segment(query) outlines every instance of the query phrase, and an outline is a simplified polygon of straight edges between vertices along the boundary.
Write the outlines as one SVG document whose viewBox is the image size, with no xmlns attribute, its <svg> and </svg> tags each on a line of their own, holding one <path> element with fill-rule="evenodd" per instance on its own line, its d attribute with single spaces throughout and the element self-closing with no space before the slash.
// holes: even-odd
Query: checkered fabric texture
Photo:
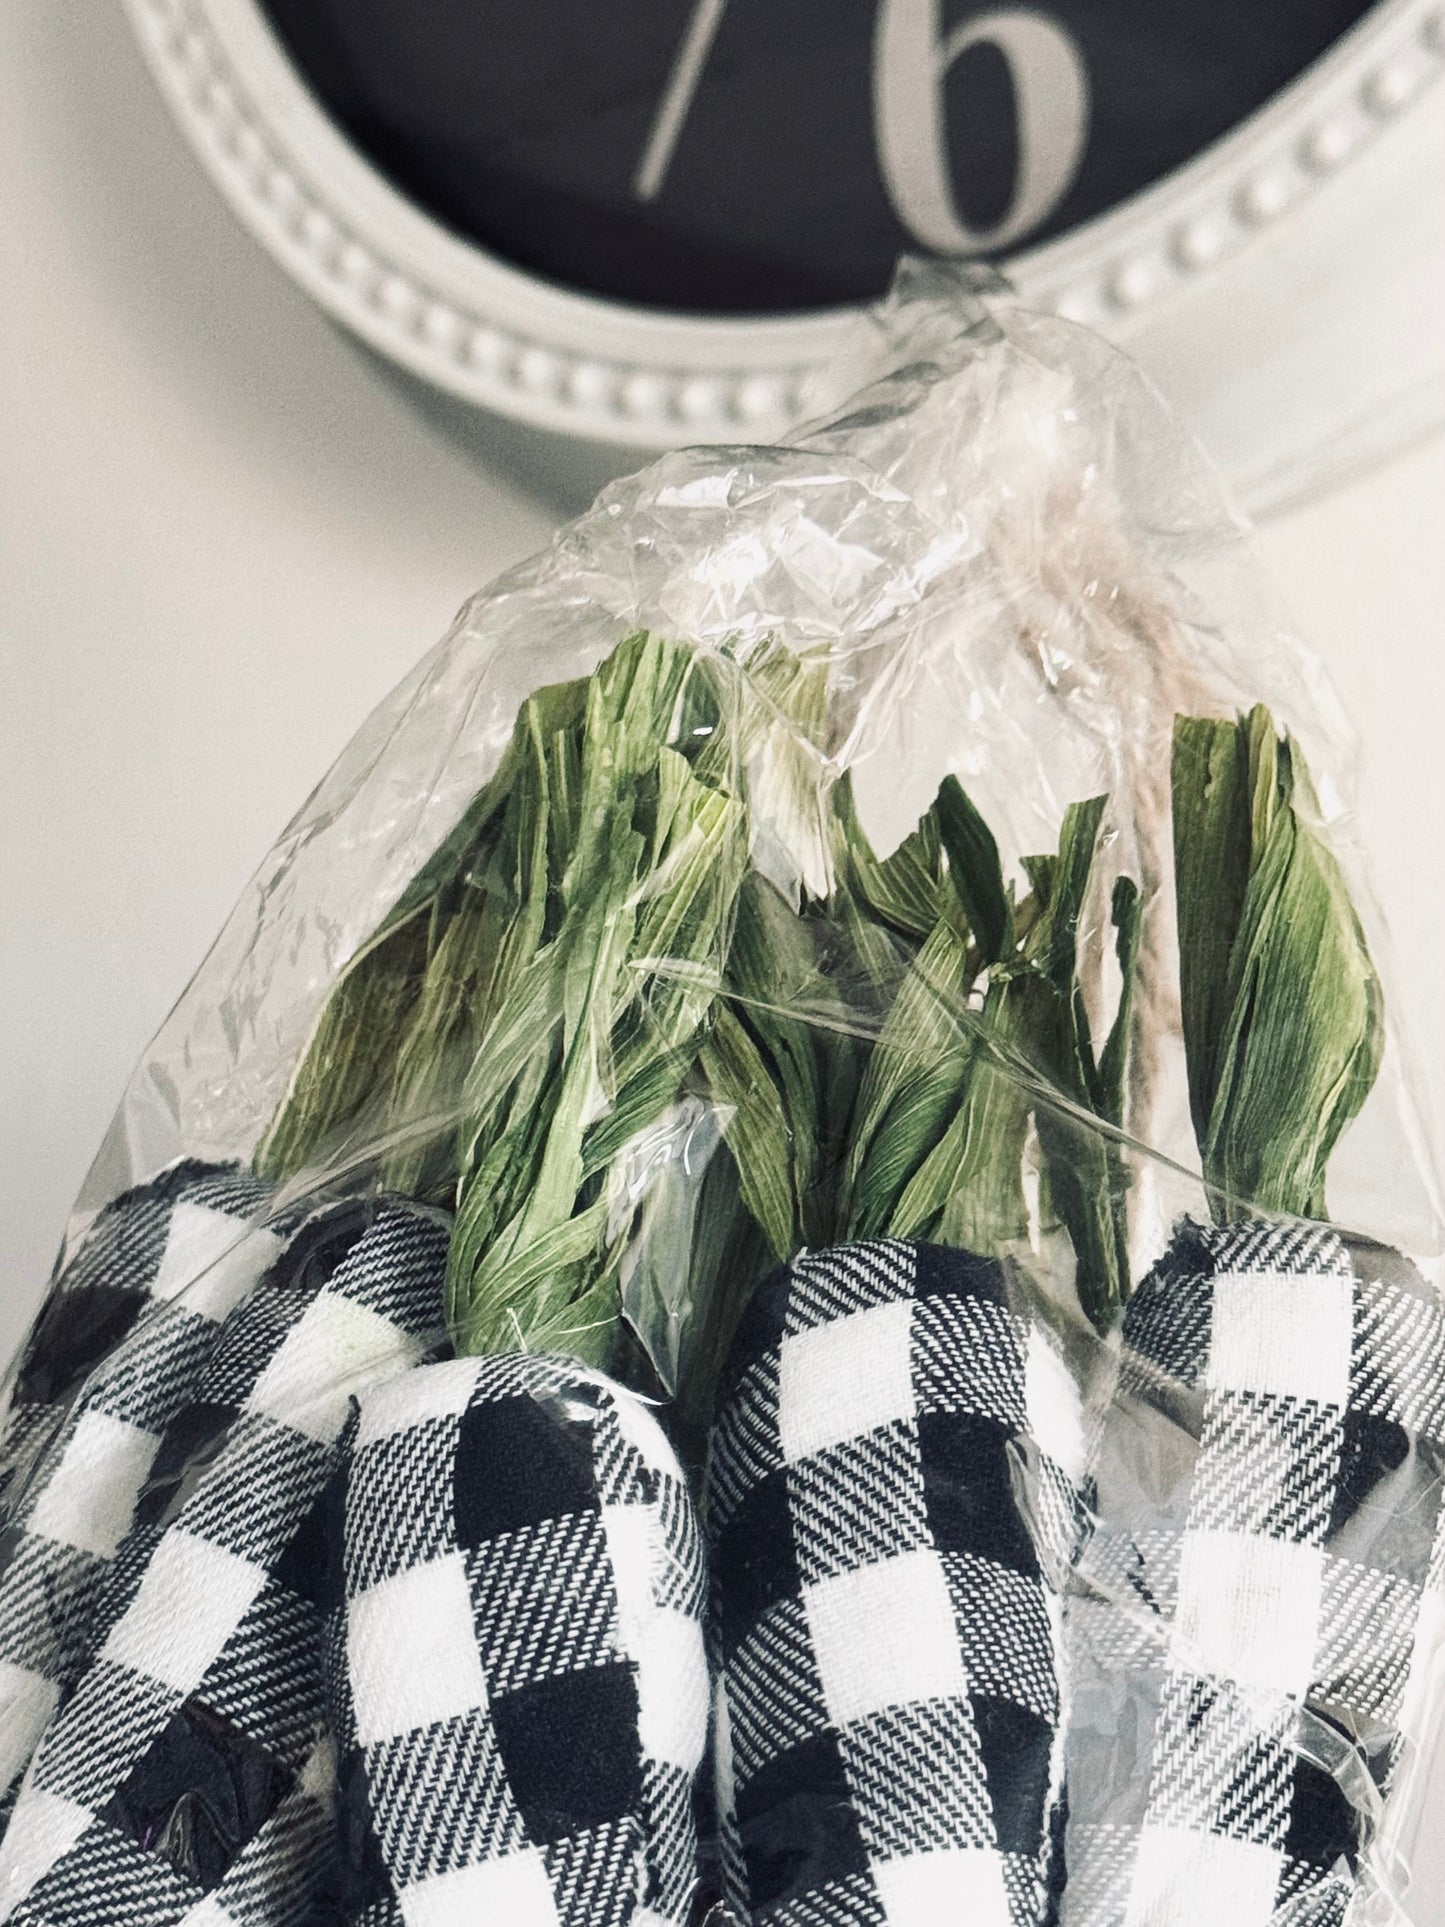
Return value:
<svg viewBox="0 0 1445 1927">
<path fill-rule="evenodd" d="M 344 1609 L 337 1619 L 329 1686 L 338 1752 L 345 1915 L 359 1927 L 674 1927 L 688 1918 L 698 1870 L 693 1788 L 705 1747 L 709 1713 L 701 1533 L 681 1471 L 653 1416 L 639 1401 L 565 1360 L 537 1355 L 448 1361 L 408 1372 L 364 1396 L 344 1498 Z"/>
<path fill-rule="evenodd" d="M 1338 1927 L 1351 1900 L 1372 1791 L 1388 1789 L 1416 1652 L 1432 1635 L 1441 1577 L 1441 1486 L 1445 1457 L 1445 1324 L 1439 1299 L 1398 1254 L 1315 1227 L 1254 1222 L 1218 1230 L 1187 1223 L 1129 1306 L 1120 1390 L 1101 1434 L 1095 1500 L 1099 1527 L 1079 1560 L 1080 1595 L 1067 1603 L 1073 1708 L 1069 1744 L 1064 1927 Z"/>
<path fill-rule="evenodd" d="M 1046 1903 L 1061 1760 L 1058 1681 L 1059 1605 L 1040 1568 L 1071 1549 L 1081 1444 L 1071 1379 L 1046 1339 L 1010 1310 L 1001 1266 L 964 1254 L 892 1241 L 805 1254 L 760 1290 L 743 1319 L 721 1399 L 709 1470 L 708 1512 L 718 1665 L 717 1776 L 728 1900 L 740 1920 L 762 1927 L 1018 1927 L 1037 1922 Z"/>
<path fill-rule="evenodd" d="M 100 1214 L 63 1265 L 22 1353 L 0 1452 L 0 1828 L 39 1738 L 93 1656 L 98 1602 L 169 1424 L 192 1396 L 214 1354 L 226 1315 L 249 1296 L 281 1248 L 275 1233 L 252 1222 L 268 1202 L 268 1188 L 240 1170 L 185 1162 L 116 1200 Z"/>
<path fill-rule="evenodd" d="M 41 1927 L 310 1927 L 334 1869 L 334 1753 L 324 1719 L 323 1650 L 327 1501 L 353 1419 L 353 1395 L 418 1360 L 438 1340 L 448 1226 L 439 1215 L 374 1200 L 325 1211 L 295 1231 L 261 1285 L 231 1311 L 198 1389 L 167 1426 L 99 1604 L 96 1655 L 40 1742 L 0 1848 L 0 1919 Z"/>
</svg>

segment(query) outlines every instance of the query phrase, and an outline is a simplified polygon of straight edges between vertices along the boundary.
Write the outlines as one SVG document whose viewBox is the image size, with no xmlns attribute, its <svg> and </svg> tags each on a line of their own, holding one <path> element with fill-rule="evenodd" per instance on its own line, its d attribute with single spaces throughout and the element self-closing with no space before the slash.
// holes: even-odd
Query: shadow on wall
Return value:
<svg viewBox="0 0 1445 1927">
<path fill-rule="evenodd" d="M 349 345 L 401 394 L 410 408 L 490 474 L 501 474 L 567 519 L 581 513 L 605 484 L 650 462 L 657 451 L 581 441 L 506 419 L 435 388 L 379 356 L 337 326 Z"/>
<path fill-rule="evenodd" d="M 646 452 L 589 445 L 514 424 L 441 394 L 377 357 L 322 314 L 242 228 L 177 129 L 139 51 L 118 0 L 90 7 L 28 7 L 23 0 L 0 0 L 9 16 L 0 31 L 43 96 L 34 120 L 52 145 L 48 170 L 63 203 L 55 212 L 108 299 L 128 315 L 141 351 L 167 369 L 169 382 L 215 422 L 218 437 L 262 460 L 304 465 L 316 490 L 350 492 L 361 469 L 373 510 L 415 518 L 427 439 L 401 433 L 401 415 L 417 419 L 466 461 L 556 515 L 576 514 L 605 482 L 647 460 Z"/>
</svg>

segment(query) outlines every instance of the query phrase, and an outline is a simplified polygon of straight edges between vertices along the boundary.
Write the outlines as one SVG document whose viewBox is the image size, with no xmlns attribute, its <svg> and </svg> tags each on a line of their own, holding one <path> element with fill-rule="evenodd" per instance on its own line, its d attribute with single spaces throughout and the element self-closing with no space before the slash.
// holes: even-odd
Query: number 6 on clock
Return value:
<svg viewBox="0 0 1445 1927">
<path fill-rule="evenodd" d="M 998 10 L 965 20 L 945 35 L 941 31 L 941 0 L 879 0 L 874 37 L 873 88 L 875 132 L 880 170 L 898 218 L 921 246 L 942 255 L 964 255 L 1010 246 L 1053 213 L 1075 178 L 1087 142 L 1089 99 L 1087 71 L 1074 39 L 1055 21 L 1034 9 Z M 1018 127 L 1018 168 L 1011 203 L 1002 220 L 989 229 L 973 229 L 960 218 L 953 193 L 943 113 L 943 82 L 954 63 L 971 47 L 992 44 L 1010 64 Z M 634 180 L 634 194 L 645 202 L 658 197 L 726 8 L 727 0 L 697 0 Z"/>
<path fill-rule="evenodd" d="M 1076 43 L 1058 22 L 1030 8 L 995 11 L 963 21 L 945 36 L 941 32 L 942 0 L 879 0 L 874 43 L 874 120 L 880 168 L 897 216 L 923 247 L 942 255 L 966 255 L 1010 246 L 1044 221 L 1057 208 L 1076 176 L 1088 135 L 1089 89 L 1086 68 Z M 991 228 L 977 231 L 960 219 L 952 189 L 943 112 L 942 84 L 950 68 L 969 48 L 992 43 L 1009 63 L 1016 106 L 1018 162 L 1013 198 L 1003 218 Z"/>
</svg>

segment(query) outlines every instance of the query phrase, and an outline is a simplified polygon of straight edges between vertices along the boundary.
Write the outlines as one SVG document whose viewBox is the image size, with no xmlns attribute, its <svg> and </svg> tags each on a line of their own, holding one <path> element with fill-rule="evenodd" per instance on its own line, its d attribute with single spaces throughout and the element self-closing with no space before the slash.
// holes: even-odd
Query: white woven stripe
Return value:
<svg viewBox="0 0 1445 1927">
<path fill-rule="evenodd" d="M 0 1848 L 0 1921 L 8 1919 L 17 1911 L 46 1873 L 78 1842 L 93 1818 L 88 1809 L 74 1802 L 42 1790 L 24 1788 Z"/>
<path fill-rule="evenodd" d="M 801 1255 L 792 1266 L 786 1331 L 791 1332 L 911 1295 L 916 1268 L 913 1246 L 899 1242 L 879 1241 L 866 1245 L 841 1247 Z"/>
<path fill-rule="evenodd" d="M 1439 1367 L 1445 1352 L 1445 1309 L 1436 1293 L 1428 1290 L 1406 1291 L 1394 1282 L 1367 1277 L 1357 1286 L 1351 1405 L 1392 1420 L 1436 1442 L 1445 1442 L 1445 1374 Z"/>
<path fill-rule="evenodd" d="M 778 1354 L 776 1350 L 749 1362 L 735 1393 L 716 1423 L 710 1442 L 708 1477 L 709 1519 L 714 1532 L 725 1528 L 748 1493 L 769 1474 L 785 1463 L 778 1431 Z"/>
<path fill-rule="evenodd" d="M 913 1301 L 906 1298 L 831 1319 L 827 1323 L 785 1335 L 780 1348 L 779 1387 L 779 1436 L 785 1462 L 796 1463 L 826 1448 L 862 1436 L 895 1422 L 912 1420 L 916 1410 L 910 1365 Z"/>
<path fill-rule="evenodd" d="M 283 1240 L 266 1227 L 241 1223 L 229 1213 L 183 1199 L 173 1208 L 165 1251 L 151 1289 L 156 1300 L 182 1303 L 189 1311 L 220 1323 L 251 1293 L 282 1252 Z"/>
<path fill-rule="evenodd" d="M 737 1785 L 741 1786 L 771 1759 L 826 1728 L 827 1716 L 801 1600 L 789 1597 L 760 1616 L 738 1648 L 727 1668 L 729 1759 Z"/>
</svg>

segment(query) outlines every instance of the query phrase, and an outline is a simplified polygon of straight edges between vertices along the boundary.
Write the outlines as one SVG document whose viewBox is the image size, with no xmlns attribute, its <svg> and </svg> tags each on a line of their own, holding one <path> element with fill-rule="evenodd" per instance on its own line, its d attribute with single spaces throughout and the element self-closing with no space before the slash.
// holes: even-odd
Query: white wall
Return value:
<svg viewBox="0 0 1445 1927">
<path fill-rule="evenodd" d="M 366 711 L 443 627 L 465 593 L 537 543 L 605 470 L 607 460 L 541 442 L 427 399 L 337 335 L 231 222 L 170 125 L 115 7 L 95 0 L 0 0 L 0 219 L 4 240 L 0 377 L 0 1352 L 8 1353 L 33 1305 L 67 1210 L 127 1073 L 270 840 Z M 1429 1080 L 1445 1096 L 1445 908 L 1445 540 L 1445 439 L 1438 438 L 1263 532 L 1264 549 L 1303 627 L 1329 659 L 1366 743 L 1363 821 Z"/>
<path fill-rule="evenodd" d="M 117 7 L 90 0 L 0 3 L 0 202 L 5 238 L 0 425 L 0 958 L 0 1340 L 8 1351 L 21 1302 L 30 1302 L 120 1084 L 275 833 L 364 714 L 443 628 L 467 591 L 546 537 L 553 513 L 481 466 L 290 287 L 229 219 L 172 128 Z"/>
</svg>

